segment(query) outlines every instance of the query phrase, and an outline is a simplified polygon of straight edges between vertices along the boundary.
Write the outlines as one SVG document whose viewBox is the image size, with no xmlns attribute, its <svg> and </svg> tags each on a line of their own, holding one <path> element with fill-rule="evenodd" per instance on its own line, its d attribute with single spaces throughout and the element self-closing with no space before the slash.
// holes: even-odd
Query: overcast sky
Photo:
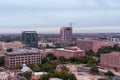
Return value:
<svg viewBox="0 0 120 80">
<path fill-rule="evenodd" d="M 120 32 L 120 0 L 0 0 L 0 33 L 13 33 L 20 32 L 24 30 L 35 30 L 41 33 L 59 33 L 59 31 L 60 27 L 64 26 L 68 27 L 70 22 L 74 23 L 73 26 L 73 31 L 74 33 L 83 32 Z"/>
</svg>

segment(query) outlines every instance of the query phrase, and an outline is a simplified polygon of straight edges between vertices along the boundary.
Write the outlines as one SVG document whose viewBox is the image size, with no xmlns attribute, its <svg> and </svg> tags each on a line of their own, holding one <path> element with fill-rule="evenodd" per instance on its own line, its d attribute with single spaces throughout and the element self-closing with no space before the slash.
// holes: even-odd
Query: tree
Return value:
<svg viewBox="0 0 120 80">
<path fill-rule="evenodd" d="M 35 72 L 39 72 L 40 71 L 40 67 L 37 65 L 36 64 L 33 68 L 34 73 Z"/>
<path fill-rule="evenodd" d="M 1 56 L 0 59 L 0 66 L 4 66 L 5 62 L 4 56 Z"/>
<path fill-rule="evenodd" d="M 30 72 L 24 72 L 23 75 L 27 80 L 30 80 L 31 76 L 32 73 Z"/>
<path fill-rule="evenodd" d="M 56 60 L 58 58 L 56 56 L 51 53 L 49 53 L 46 57 L 50 59 L 48 60 Z"/>
<path fill-rule="evenodd" d="M 11 48 L 7 49 L 7 52 L 12 52 L 13 50 L 14 49 Z"/>
<path fill-rule="evenodd" d="M 64 56 L 60 56 L 58 59 L 60 63 L 63 63 L 68 61 Z"/>
<path fill-rule="evenodd" d="M 69 61 L 72 63 L 80 63 L 79 59 L 77 58 L 79 57 L 73 57 L 69 58 Z"/>
<path fill-rule="evenodd" d="M 88 50 L 90 51 L 86 51 L 86 55 L 91 56 L 95 55 L 95 52 L 92 50 Z"/>
<path fill-rule="evenodd" d="M 87 66 L 93 66 L 98 64 L 98 61 L 93 58 L 90 58 L 88 62 L 87 61 Z"/>
<path fill-rule="evenodd" d="M 49 61 L 43 64 L 42 63 L 41 70 L 41 71 L 50 72 L 54 72 L 56 68 L 57 64 L 55 61 Z"/>
<path fill-rule="evenodd" d="M 109 71 L 105 73 L 105 75 L 110 77 L 111 75 L 111 77 L 115 76 L 113 72 Z"/>
<path fill-rule="evenodd" d="M 51 76 L 51 74 L 47 73 L 49 74 L 45 74 L 41 76 L 39 80 L 49 80 L 49 79 Z"/>
<path fill-rule="evenodd" d="M 99 74 L 99 71 L 97 66 L 91 66 L 90 71 L 90 73 L 95 74 Z"/>
<path fill-rule="evenodd" d="M 116 51 L 120 51 L 120 46 L 119 48 L 118 44 L 116 44 L 113 46 L 113 50 Z"/>
<path fill-rule="evenodd" d="M 65 66 L 63 66 L 62 69 L 64 71 L 69 72 L 69 68 L 68 68 Z"/>
<path fill-rule="evenodd" d="M 40 79 L 38 80 L 49 80 L 49 78 L 56 77 L 57 77 L 63 80 L 77 80 L 74 74 L 70 73 L 66 72 L 68 71 L 60 70 L 62 71 L 57 71 L 54 73 L 49 73 L 45 75 L 42 75 Z"/>
</svg>

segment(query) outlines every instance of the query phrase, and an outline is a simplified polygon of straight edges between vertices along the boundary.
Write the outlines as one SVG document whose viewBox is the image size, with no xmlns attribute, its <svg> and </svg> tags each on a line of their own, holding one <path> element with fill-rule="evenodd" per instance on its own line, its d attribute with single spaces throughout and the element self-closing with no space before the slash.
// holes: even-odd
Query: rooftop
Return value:
<svg viewBox="0 0 120 80">
<path fill-rule="evenodd" d="M 20 50 L 19 50 L 11 52 L 7 52 L 6 54 L 11 55 L 15 55 L 28 54 L 39 53 L 39 51 L 37 50 L 32 50 L 26 49 L 22 49 Z"/>
<path fill-rule="evenodd" d="M 83 52 L 85 50 L 79 50 L 81 49 L 77 50 L 69 49 L 61 48 L 56 49 L 59 50 L 64 51 L 75 52 Z"/>
</svg>

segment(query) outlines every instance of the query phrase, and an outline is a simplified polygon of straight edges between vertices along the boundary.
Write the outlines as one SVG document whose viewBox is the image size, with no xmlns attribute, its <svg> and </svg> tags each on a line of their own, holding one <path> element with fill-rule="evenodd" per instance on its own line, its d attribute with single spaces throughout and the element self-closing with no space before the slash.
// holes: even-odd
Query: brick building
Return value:
<svg viewBox="0 0 120 80">
<path fill-rule="evenodd" d="M 54 55 L 58 57 L 63 56 L 68 59 L 72 57 L 85 56 L 85 51 L 84 50 L 80 50 L 80 48 L 74 47 L 66 47 L 68 48 L 64 48 L 56 49 L 54 51 Z"/>
<path fill-rule="evenodd" d="M 115 70 L 115 68 L 119 70 L 120 70 L 120 52 L 110 52 L 112 53 L 102 54 L 100 56 L 100 62 L 101 66 L 102 66 L 110 68 L 114 68 Z"/>
<path fill-rule="evenodd" d="M 41 64 L 41 60 L 45 57 L 45 54 L 38 50 L 33 50 L 23 49 L 21 50 L 10 52 L 5 53 L 5 66 L 7 67 L 11 67 L 22 66 L 24 60 L 26 64 Z"/>
<path fill-rule="evenodd" d="M 98 50 L 98 41 L 96 40 L 78 40 L 77 43 L 77 45 L 80 49 L 85 50 L 87 51 L 92 50 L 95 52 L 99 51 Z"/>
</svg>

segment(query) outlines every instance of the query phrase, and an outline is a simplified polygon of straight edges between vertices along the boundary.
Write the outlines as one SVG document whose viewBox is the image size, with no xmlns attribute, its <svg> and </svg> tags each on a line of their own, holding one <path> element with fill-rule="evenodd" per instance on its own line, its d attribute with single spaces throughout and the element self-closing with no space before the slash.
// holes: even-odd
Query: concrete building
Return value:
<svg viewBox="0 0 120 80">
<path fill-rule="evenodd" d="M 100 56 L 100 62 L 101 66 L 102 66 L 115 69 L 118 70 L 120 70 L 120 52 L 110 52 L 112 53 L 102 54 Z"/>
<path fill-rule="evenodd" d="M 38 33 L 37 35 L 36 31 L 23 31 L 22 34 L 22 43 L 25 44 L 26 47 L 32 47 L 37 48 L 38 46 Z"/>
<path fill-rule="evenodd" d="M 62 27 L 60 30 L 60 34 L 61 40 L 63 43 L 71 43 L 72 41 L 72 27 Z"/>
<path fill-rule="evenodd" d="M 33 50 L 23 49 L 22 50 L 12 51 L 14 52 L 9 52 L 5 53 L 5 66 L 10 68 L 11 67 L 22 66 L 23 65 L 23 61 L 25 61 L 26 64 L 41 64 L 41 60 L 45 57 L 45 54 L 41 51 L 37 50 Z"/>
<path fill-rule="evenodd" d="M 68 59 L 72 57 L 74 57 L 85 56 L 85 51 L 84 50 L 80 50 L 80 48 L 74 47 L 66 47 L 68 48 L 63 48 L 55 49 L 54 51 L 54 55 L 58 57 L 63 56 Z"/>
</svg>

